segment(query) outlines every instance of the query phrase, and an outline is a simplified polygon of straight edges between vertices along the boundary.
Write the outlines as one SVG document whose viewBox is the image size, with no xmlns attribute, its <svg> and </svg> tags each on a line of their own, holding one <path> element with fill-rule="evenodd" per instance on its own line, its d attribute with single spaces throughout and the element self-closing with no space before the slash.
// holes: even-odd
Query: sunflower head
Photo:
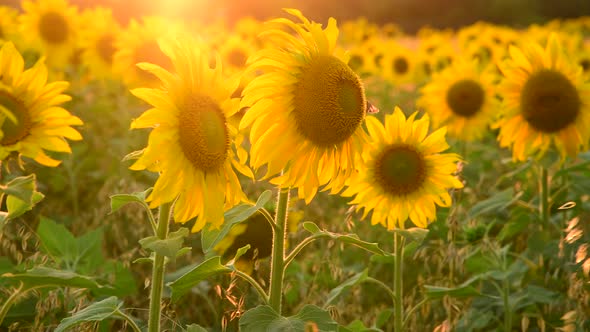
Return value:
<svg viewBox="0 0 590 332">
<path fill-rule="evenodd" d="M 62 68 L 68 64 L 75 50 L 78 37 L 80 24 L 79 24 L 77 8 L 72 6 L 65 0 L 40 0 L 36 1 L 24 0 L 22 6 L 24 10 L 24 14 L 20 17 L 20 24 L 21 34 L 27 42 L 27 46 L 40 52 L 41 54 L 46 55 L 48 64 L 57 68 Z"/>
<path fill-rule="evenodd" d="M 241 128 L 251 127 L 250 138 L 252 145 L 252 163 L 255 169 L 267 164 L 267 177 L 273 177 L 271 182 L 282 186 L 299 188 L 299 196 L 309 202 L 314 196 L 320 186 L 326 185 L 325 189 L 340 190 L 344 179 L 352 172 L 355 152 L 363 140 L 362 124 L 366 110 L 366 100 L 363 86 L 359 78 L 347 64 L 347 58 L 339 55 L 336 48 L 338 32 L 335 20 L 331 18 L 325 30 L 320 24 L 308 20 L 298 10 L 288 9 L 287 12 L 299 19 L 298 23 L 282 18 L 271 21 L 268 29 L 261 34 L 271 46 L 261 50 L 251 59 L 250 72 L 259 70 L 264 73 L 252 81 L 243 91 L 242 106 L 249 107 L 240 124 Z M 284 31 L 289 29 L 295 36 Z M 274 178 L 282 170 L 282 175 Z"/>
<path fill-rule="evenodd" d="M 504 78 L 499 88 L 504 97 L 501 118 L 494 126 L 500 128 L 499 138 L 500 146 L 512 147 L 514 160 L 524 160 L 529 156 L 541 157 L 550 146 L 554 145 L 563 158 L 568 155 L 574 158 L 580 150 L 587 146 L 590 135 L 590 90 L 583 77 L 582 68 L 571 59 L 566 58 L 556 34 L 551 34 L 544 49 L 534 42 L 522 49 L 510 46 L 510 57 L 501 67 Z"/>
<path fill-rule="evenodd" d="M 139 67 L 157 77 L 160 82 L 160 88 L 137 88 L 132 90 L 133 94 L 153 106 L 133 122 L 131 128 L 151 128 L 149 142 L 138 160 L 130 167 L 135 170 L 145 169 L 159 171 L 160 175 L 148 199 L 152 208 L 174 201 L 174 218 L 176 222 L 184 222 L 197 217 L 192 229 L 195 233 L 208 224 L 217 228 L 223 223 L 223 212 L 246 199 L 234 169 L 251 177 L 251 172 L 245 165 L 248 155 L 240 146 L 241 139 L 231 120 L 238 110 L 238 100 L 230 98 L 238 82 L 224 78 L 220 64 L 215 63 L 210 67 L 207 47 L 187 36 L 180 35 L 174 40 L 163 39 L 159 41 L 161 52 L 167 56 L 175 71 L 171 72 L 155 64 L 140 62 Z"/>
<path fill-rule="evenodd" d="M 455 176 L 457 169 L 456 163 L 461 159 L 457 154 L 441 153 L 448 148 L 445 138 L 446 131 L 443 127 L 428 136 L 429 118 L 425 115 L 416 121 L 416 112 L 407 118 L 400 109 L 396 108 L 393 114 L 386 115 L 384 125 L 375 118 L 368 118 L 366 122 L 369 134 L 369 141 L 361 156 L 357 171 L 347 181 L 348 188 L 341 194 L 345 197 L 355 196 L 351 202 L 364 210 L 363 219 L 372 211 L 372 224 L 381 224 L 389 229 L 404 228 L 407 219 L 419 227 L 425 228 L 427 224 L 436 219 L 436 205 L 446 207 L 451 205 L 450 189 L 461 188 L 462 184 Z"/>
<path fill-rule="evenodd" d="M 98 7 L 84 12 L 85 22 L 88 22 L 81 31 L 80 46 L 82 50 L 81 59 L 83 64 L 88 68 L 91 75 L 98 78 L 114 77 L 113 68 L 113 60 L 116 49 L 115 41 L 121 30 L 121 28 L 113 16 L 112 11 L 108 8 Z"/>
<path fill-rule="evenodd" d="M 72 153 L 66 139 L 81 140 L 81 135 L 70 126 L 82 125 L 82 121 L 64 109 L 59 105 L 72 99 L 62 92 L 68 87 L 68 82 L 47 82 L 47 69 L 42 59 L 31 68 L 24 70 L 24 60 L 11 42 L 6 42 L 0 50 L 0 105 L 0 160 L 4 159 L 11 154 L 16 154 L 20 157 L 28 157 L 45 166 L 57 166 L 61 162 L 49 156 L 44 151 Z"/>
<path fill-rule="evenodd" d="M 494 119 L 498 104 L 495 94 L 494 83 L 495 77 L 489 69 L 482 68 L 477 61 L 458 60 L 448 68 L 433 76 L 432 80 L 421 89 L 421 96 L 417 103 L 426 109 L 432 119 L 435 128 L 446 126 L 450 136 L 466 141 L 471 141 L 479 139 L 487 132 L 487 127 Z"/>
</svg>

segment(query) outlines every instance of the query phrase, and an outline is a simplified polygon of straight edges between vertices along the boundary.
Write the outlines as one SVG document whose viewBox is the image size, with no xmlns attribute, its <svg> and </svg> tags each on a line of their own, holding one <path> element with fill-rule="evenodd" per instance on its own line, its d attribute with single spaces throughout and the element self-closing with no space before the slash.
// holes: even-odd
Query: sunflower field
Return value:
<svg viewBox="0 0 590 332">
<path fill-rule="evenodd" d="M 366 18 L 316 21 L 302 8 L 286 8 L 266 20 L 242 15 L 231 22 L 212 10 L 209 21 L 172 19 L 165 15 L 138 15 L 122 21 L 109 6 L 94 4 L 79 7 L 67 0 L 25 0 L 0 7 L 0 331 L 247 331 L 355 332 L 416 331 L 590 331 L 590 16 L 515 27 L 478 22 L 455 29 L 422 28 L 410 34 L 394 23 L 378 24 Z"/>
</svg>

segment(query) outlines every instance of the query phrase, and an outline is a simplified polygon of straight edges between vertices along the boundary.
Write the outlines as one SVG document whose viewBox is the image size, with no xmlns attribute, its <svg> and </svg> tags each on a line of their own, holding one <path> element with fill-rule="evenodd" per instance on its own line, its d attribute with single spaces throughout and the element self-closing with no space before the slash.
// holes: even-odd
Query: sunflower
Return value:
<svg viewBox="0 0 590 332">
<path fill-rule="evenodd" d="M 113 68 L 116 74 L 121 76 L 128 86 L 135 87 L 149 85 L 158 82 L 155 76 L 143 70 L 136 66 L 137 63 L 144 62 L 155 64 L 167 70 L 172 69 L 172 64 L 169 58 L 160 50 L 157 40 L 163 38 L 168 38 L 182 31 L 182 27 L 178 24 L 160 17 L 144 17 L 140 23 L 132 18 L 126 30 L 122 31 L 115 42 L 115 47 L 116 51 L 113 57 Z"/>
<path fill-rule="evenodd" d="M 65 138 L 73 140 L 82 140 L 81 134 L 70 126 L 83 124 L 81 120 L 62 108 L 60 104 L 69 101 L 70 97 L 61 93 L 68 87 L 68 83 L 62 81 L 47 83 L 48 72 L 43 60 L 38 61 L 32 68 L 24 70 L 24 60 L 11 42 L 6 42 L 0 50 L 0 129 L 2 133 L 0 141 L 0 161 L 4 159 L 14 152 L 18 155 L 19 159 L 24 156 L 30 158 L 43 165 L 53 167 L 59 165 L 60 161 L 49 157 L 44 151 L 62 152 L 71 153 L 71 150 Z"/>
<path fill-rule="evenodd" d="M 383 61 L 382 60 L 384 77 L 389 80 L 394 84 L 414 83 L 415 79 L 415 69 L 414 52 L 410 49 L 395 42 L 391 42 L 386 44 L 388 45 Z"/>
<path fill-rule="evenodd" d="M 113 57 L 116 50 L 115 45 L 115 41 L 121 30 L 119 25 L 112 15 L 111 9 L 107 8 L 97 7 L 85 13 L 86 20 L 89 24 L 81 31 L 82 36 L 80 44 L 82 51 L 81 57 L 83 62 L 88 68 L 92 77 L 105 78 L 113 76 Z"/>
<path fill-rule="evenodd" d="M 15 41 L 17 32 L 17 23 L 18 11 L 10 7 L 0 6 L 0 46 L 6 41 Z"/>
<path fill-rule="evenodd" d="M 590 134 L 590 90 L 588 84 L 584 83 L 581 67 L 564 56 L 557 35 L 551 33 L 545 49 L 534 43 L 522 50 L 514 46 L 509 48 L 510 58 L 499 67 L 505 77 L 498 89 L 503 98 L 500 120 L 494 124 L 494 128 L 500 128 L 498 139 L 501 147 L 512 147 L 514 160 L 524 161 L 527 157 L 533 155 L 540 158 L 554 142 L 563 159 L 566 155 L 574 158 L 582 147 L 587 146 Z"/>
<path fill-rule="evenodd" d="M 172 73 L 155 64 L 143 63 L 137 65 L 155 76 L 160 80 L 160 88 L 137 88 L 130 91 L 136 96 L 154 106 L 132 122 L 131 128 L 152 128 L 147 146 L 137 161 L 130 168 L 134 170 L 155 170 L 161 173 L 148 199 L 152 208 L 174 201 L 174 218 L 176 222 L 185 222 L 197 216 L 192 232 L 198 232 L 208 223 L 217 228 L 222 224 L 224 211 L 246 199 L 234 169 L 252 178 L 251 172 L 244 164 L 247 160 L 247 152 L 232 143 L 238 132 L 229 119 L 238 111 L 239 100 L 229 98 L 239 82 L 224 79 L 219 59 L 210 68 L 209 55 L 204 46 L 185 36 L 172 40 L 162 39 L 159 44 L 163 53 L 169 58 L 176 73 Z"/>
<path fill-rule="evenodd" d="M 262 49 L 252 60 L 250 70 L 263 70 L 263 74 L 252 81 L 243 92 L 242 105 L 251 107 L 245 114 L 240 124 L 240 128 L 250 127 L 251 162 L 255 169 L 267 164 L 265 178 L 272 177 L 271 183 L 284 187 L 298 188 L 298 195 L 309 203 L 317 192 L 319 185 L 336 192 L 342 188 L 344 180 L 353 173 L 355 153 L 361 149 L 365 136 L 361 126 L 366 113 L 366 99 L 363 87 L 359 78 L 346 63 L 346 57 L 338 56 L 335 49 L 338 32 L 335 19 L 331 18 L 323 31 L 321 24 L 310 22 L 296 9 L 285 9 L 288 13 L 298 18 L 301 24 L 282 18 L 268 22 L 271 28 L 260 35 L 275 42 L 275 48 Z M 291 28 L 297 36 L 285 32 L 283 28 Z M 282 171 L 282 176 L 273 177 Z"/>
<path fill-rule="evenodd" d="M 22 5 L 24 12 L 20 19 L 20 24 L 21 34 L 26 40 L 28 47 L 39 52 L 47 57 L 47 64 L 54 68 L 62 69 L 68 64 L 75 50 L 79 26 L 77 18 L 77 8 L 72 6 L 65 0 L 37 0 L 39 1 L 23 0 Z"/>
<path fill-rule="evenodd" d="M 479 140 L 485 133 L 494 116 L 497 109 L 497 101 L 494 90 L 494 84 L 495 77 L 489 70 L 481 70 L 477 61 L 468 61 L 464 60 L 455 62 L 452 66 L 441 72 L 434 75 L 431 81 L 421 89 L 421 96 L 418 101 L 418 105 L 425 108 L 432 118 L 433 126 L 437 128 L 447 126 L 449 135 L 465 141 Z"/>
<path fill-rule="evenodd" d="M 416 112 L 406 119 L 404 114 L 397 106 L 393 113 L 385 116 L 384 125 L 375 118 L 367 118 L 366 122 L 370 138 L 362 153 L 358 167 L 358 171 L 353 174 L 347 182 L 347 187 L 341 195 L 347 197 L 356 196 L 350 203 L 364 209 L 363 220 L 372 209 L 371 224 L 380 223 L 388 229 L 405 228 L 405 223 L 408 218 L 418 227 L 426 228 L 428 223 L 436 219 L 436 205 L 447 208 L 451 203 L 451 197 L 448 190 L 452 188 L 463 188 L 462 184 L 453 174 L 457 169 L 456 163 L 461 159 L 458 155 L 450 153 L 440 153 L 449 147 L 445 140 L 446 128 L 441 128 L 427 136 L 429 121 L 428 114 L 416 121 Z"/>
</svg>

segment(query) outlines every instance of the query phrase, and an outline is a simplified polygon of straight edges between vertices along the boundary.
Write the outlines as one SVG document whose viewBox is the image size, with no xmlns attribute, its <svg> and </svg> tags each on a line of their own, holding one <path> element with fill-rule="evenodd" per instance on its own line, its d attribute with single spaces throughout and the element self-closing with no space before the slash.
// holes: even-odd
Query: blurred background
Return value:
<svg viewBox="0 0 590 332">
<path fill-rule="evenodd" d="M 325 22 L 330 16 L 339 20 L 352 19 L 363 16 L 376 24 L 395 23 L 407 33 L 415 33 L 420 27 L 429 26 L 433 28 L 458 28 L 481 20 L 517 28 L 536 23 L 544 23 L 555 18 L 571 18 L 590 15 L 590 0 L 69 0 L 82 8 L 102 4 L 113 8 L 115 14 L 122 22 L 126 22 L 130 17 L 153 14 L 163 15 L 180 19 L 198 19 L 205 22 L 222 18 L 231 23 L 238 17 L 251 16 L 261 19 L 282 16 L 281 8 L 288 7 L 300 9 L 308 17 L 320 22 Z M 0 4 L 7 4 L 20 8 L 20 0 L 0 0 Z"/>
</svg>

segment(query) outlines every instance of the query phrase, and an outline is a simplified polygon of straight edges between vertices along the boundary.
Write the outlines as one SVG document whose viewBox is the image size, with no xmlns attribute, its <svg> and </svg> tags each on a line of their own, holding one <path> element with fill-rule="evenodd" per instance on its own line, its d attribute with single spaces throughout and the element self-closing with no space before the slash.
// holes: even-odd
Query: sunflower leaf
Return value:
<svg viewBox="0 0 590 332">
<path fill-rule="evenodd" d="M 33 193 L 36 191 L 35 174 L 30 175 L 25 177 L 18 177 L 12 180 L 5 185 L 0 185 L 0 192 L 1 192 L 7 195 L 12 195 L 25 202 L 32 203 Z"/>
<path fill-rule="evenodd" d="M 339 285 L 331 290 L 328 296 L 328 298 L 324 306 L 324 309 L 335 301 L 337 297 L 348 291 L 352 287 L 358 285 L 362 283 L 367 279 L 368 275 L 368 269 L 366 269 L 361 272 L 356 274 Z"/>
<path fill-rule="evenodd" d="M 150 194 L 153 188 L 149 188 L 142 192 L 137 192 L 130 194 L 118 194 L 110 196 L 111 202 L 110 200 L 111 206 L 111 213 L 115 212 L 125 205 L 131 203 L 136 202 L 142 204 L 143 206 L 147 206 L 145 202 L 146 197 Z"/>
<path fill-rule="evenodd" d="M 93 303 L 87 307 L 62 320 L 55 330 L 55 332 L 63 332 L 79 324 L 86 322 L 98 322 L 110 318 L 120 318 L 121 313 L 120 309 L 124 303 L 117 298 L 118 297 L 112 296 L 101 301 Z"/>
<path fill-rule="evenodd" d="M 174 302 L 178 301 L 182 296 L 199 283 L 204 280 L 215 275 L 219 274 L 232 272 L 232 269 L 226 266 L 221 264 L 221 256 L 214 256 L 195 267 L 174 281 L 167 283 L 167 284 L 171 289 L 171 300 Z"/>
<path fill-rule="evenodd" d="M 312 330 L 325 332 L 338 330 L 338 324 L 333 320 L 328 312 L 314 305 L 305 305 L 295 316 L 285 317 L 281 316 L 268 305 L 262 305 L 245 312 L 241 317 L 239 321 L 240 331 L 246 332 L 267 331 L 283 331 L 287 332 L 302 331 L 306 330 L 311 327 Z"/>
<path fill-rule="evenodd" d="M 42 193 L 34 191 L 32 195 L 31 200 L 28 202 L 22 200 L 15 196 L 10 195 L 7 197 L 6 204 L 8 212 L 7 216 L 10 220 L 18 217 L 31 210 L 38 203 L 45 197 Z"/>
<path fill-rule="evenodd" d="M 166 239 L 161 239 L 156 236 L 152 236 L 141 239 L 139 241 L 140 244 L 144 249 L 152 251 L 167 257 L 173 260 L 178 256 L 179 252 L 185 253 L 187 251 L 182 247 L 185 238 L 189 235 L 189 230 L 186 228 L 180 228 L 178 231 L 170 233 Z"/>
</svg>

